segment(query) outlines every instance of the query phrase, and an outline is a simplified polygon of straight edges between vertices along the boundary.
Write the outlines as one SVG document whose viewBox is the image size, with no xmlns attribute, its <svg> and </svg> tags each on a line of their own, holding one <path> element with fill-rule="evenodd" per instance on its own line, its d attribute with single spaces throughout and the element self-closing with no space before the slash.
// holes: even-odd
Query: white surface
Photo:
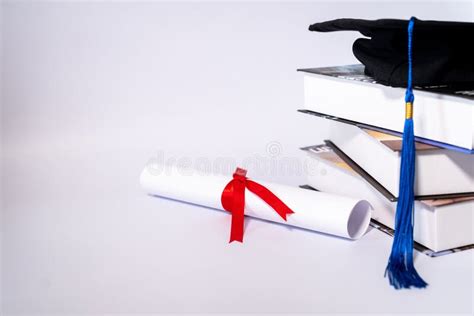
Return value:
<svg viewBox="0 0 474 316">
<path fill-rule="evenodd" d="M 327 126 L 315 126 L 312 119 L 294 111 L 303 101 L 302 80 L 295 68 L 355 62 L 350 49 L 355 32 L 316 36 L 305 30 L 311 22 L 343 16 L 376 17 L 406 17 L 413 14 L 420 18 L 472 20 L 471 3 L 421 4 L 328 4 L 249 4 L 174 4 L 53 3 L 31 5 L 24 2 L 19 4 L 4 3 L 2 15 L 3 50 L 2 63 L 2 296 L 4 313 L 49 313 L 220 312 L 408 312 L 471 313 L 473 290 L 473 251 L 434 259 L 417 255 L 416 266 L 431 286 L 425 291 L 394 291 L 383 277 L 392 239 L 374 230 L 355 242 L 249 219 L 246 232 L 253 238 L 244 244 L 228 244 L 229 215 L 224 212 L 212 211 L 144 195 L 136 178 L 149 157 L 155 153 L 171 160 L 227 162 L 231 165 L 265 161 L 257 178 L 290 184 L 300 184 L 305 175 L 273 167 L 273 162 L 302 161 L 298 147 L 322 141 Z"/>
<path fill-rule="evenodd" d="M 371 205 L 366 201 L 360 199 L 314 191 L 275 183 L 265 182 L 249 177 L 272 192 L 287 205 L 292 212 L 283 219 L 270 205 L 247 189 L 244 197 L 245 205 L 244 214 L 259 219 L 333 235 L 350 239 L 358 239 L 367 231 L 371 216 Z M 174 165 L 165 166 L 152 163 L 147 165 L 141 173 L 140 182 L 143 189 L 146 193 L 179 201 L 221 210 L 224 210 L 223 203 L 221 197 L 227 185 L 232 179 L 232 174 L 223 175 L 196 169 L 187 168 Z"/>
</svg>

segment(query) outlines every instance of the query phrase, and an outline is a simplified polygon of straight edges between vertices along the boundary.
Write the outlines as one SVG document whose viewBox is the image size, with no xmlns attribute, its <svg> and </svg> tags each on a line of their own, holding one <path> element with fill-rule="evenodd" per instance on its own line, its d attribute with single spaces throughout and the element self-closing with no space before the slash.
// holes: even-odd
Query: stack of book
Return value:
<svg viewBox="0 0 474 316">
<path fill-rule="evenodd" d="M 299 112 L 314 115 L 316 121 L 329 120 L 330 128 L 325 143 L 302 148 L 313 159 L 317 160 L 317 171 L 307 175 L 308 186 L 321 191 L 366 199 L 373 205 L 373 226 L 393 235 L 395 213 L 399 187 L 400 158 L 404 120 L 404 99 L 405 89 L 390 87 L 379 84 L 365 74 L 363 65 L 346 66 L 305 69 L 298 70 L 304 73 L 304 108 Z M 415 247 L 432 256 L 473 248 L 474 242 L 474 91 L 454 91 L 441 87 L 417 88 L 414 110 L 416 153 L 414 230 Z"/>
</svg>

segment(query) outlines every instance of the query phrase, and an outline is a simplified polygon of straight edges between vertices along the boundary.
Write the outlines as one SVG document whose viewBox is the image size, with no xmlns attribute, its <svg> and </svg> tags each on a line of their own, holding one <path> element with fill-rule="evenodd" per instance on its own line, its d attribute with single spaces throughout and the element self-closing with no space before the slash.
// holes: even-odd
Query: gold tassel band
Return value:
<svg viewBox="0 0 474 316">
<path fill-rule="evenodd" d="M 413 116 L 413 103 L 409 102 L 407 102 L 406 105 L 406 119 L 411 119 Z"/>
</svg>

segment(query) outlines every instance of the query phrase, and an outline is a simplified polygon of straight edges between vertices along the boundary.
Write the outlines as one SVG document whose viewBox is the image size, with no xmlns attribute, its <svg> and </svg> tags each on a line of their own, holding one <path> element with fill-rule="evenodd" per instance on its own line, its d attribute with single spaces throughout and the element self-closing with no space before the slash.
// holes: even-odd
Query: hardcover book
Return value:
<svg viewBox="0 0 474 316">
<path fill-rule="evenodd" d="M 371 176 L 393 196 L 394 200 L 398 197 L 402 139 L 400 137 L 330 120 L 328 137 L 338 148 Z M 416 142 L 416 163 L 414 192 L 418 199 L 425 198 L 432 198 L 429 196 L 450 194 L 452 196 L 458 194 L 462 196 L 469 195 L 474 196 L 474 156 L 421 143 Z M 315 120 L 325 120 L 319 117 Z"/>
<path fill-rule="evenodd" d="M 460 197 L 439 199 L 415 201 L 414 240 L 428 248 L 437 252 L 445 250 L 474 244 L 473 224 L 474 216 L 474 197 Z M 316 169 L 306 177 L 309 185 L 321 191 L 365 199 L 370 202 L 373 208 L 372 218 L 381 223 L 393 229 L 394 225 L 394 216 L 396 208 L 396 202 L 390 201 L 375 187 L 368 182 L 355 171 L 327 145 L 319 145 L 302 148 L 311 158 L 317 160 Z"/>
<path fill-rule="evenodd" d="M 306 109 L 316 112 L 360 123 L 398 133 L 403 132 L 405 107 L 404 102 L 405 89 L 390 87 L 379 84 L 369 76 L 364 75 L 364 65 L 349 65 L 345 66 L 302 69 L 298 70 L 304 73 L 304 105 Z M 420 141 L 432 140 L 444 145 L 453 147 L 472 153 L 474 146 L 474 91 L 453 91 L 441 86 L 416 88 L 416 97 L 414 109 L 415 135 Z"/>
</svg>

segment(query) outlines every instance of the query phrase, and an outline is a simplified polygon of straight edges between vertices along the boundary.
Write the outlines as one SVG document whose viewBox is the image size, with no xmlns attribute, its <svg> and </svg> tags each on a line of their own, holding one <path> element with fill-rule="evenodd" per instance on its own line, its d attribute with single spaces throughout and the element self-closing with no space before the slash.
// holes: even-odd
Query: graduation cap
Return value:
<svg viewBox="0 0 474 316">
<path fill-rule="evenodd" d="M 468 43 L 474 36 L 474 23 L 439 21 L 424 21 L 413 18 L 416 25 L 415 35 L 416 39 L 413 43 L 413 58 L 416 62 L 412 65 L 413 77 L 413 85 L 420 86 L 443 86 L 461 89 L 472 89 L 474 85 L 474 46 Z M 407 27 L 408 21 L 393 19 L 368 20 L 354 19 L 338 19 L 310 25 L 309 30 L 321 32 L 344 31 L 358 31 L 367 38 L 360 38 L 355 41 L 352 48 L 355 56 L 365 67 L 366 74 L 372 77 L 380 83 L 386 85 L 406 88 L 408 75 L 408 59 L 407 52 L 408 38 Z"/>
<path fill-rule="evenodd" d="M 414 97 L 413 92 L 413 85 L 421 86 L 474 87 L 474 47 L 465 41 L 474 37 L 474 23 L 422 21 L 412 17 L 409 21 L 388 19 L 371 21 L 355 19 L 340 19 L 314 24 L 309 27 L 310 31 L 328 32 L 346 30 L 355 30 L 370 38 L 357 39 L 353 46 L 354 55 L 365 65 L 365 72 L 380 83 L 391 86 L 406 87 L 405 102 L 406 111 L 402 145 L 399 190 L 399 197 L 395 217 L 395 232 L 391 252 L 385 274 L 389 278 L 390 284 L 397 289 L 414 287 L 423 289 L 427 284 L 414 269 L 413 254 L 413 228 L 415 156 L 413 110 Z"/>
</svg>

